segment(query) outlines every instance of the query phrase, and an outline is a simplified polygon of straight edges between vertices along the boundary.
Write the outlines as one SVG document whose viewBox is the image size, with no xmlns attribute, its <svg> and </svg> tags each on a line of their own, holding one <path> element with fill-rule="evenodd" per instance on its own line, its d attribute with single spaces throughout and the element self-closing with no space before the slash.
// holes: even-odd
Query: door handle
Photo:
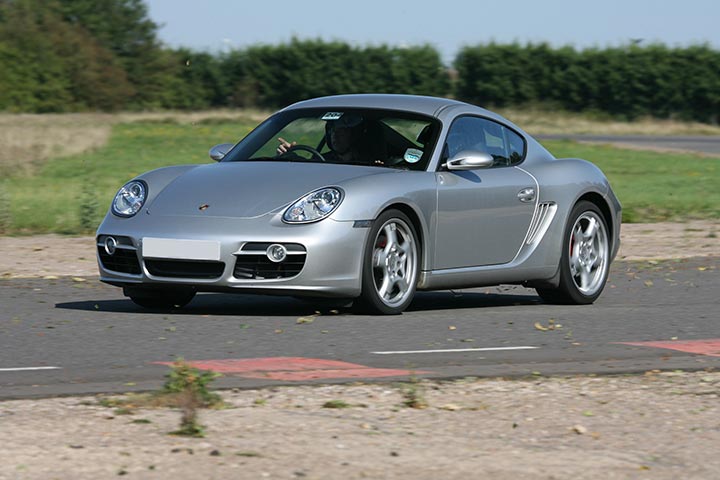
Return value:
<svg viewBox="0 0 720 480">
<path fill-rule="evenodd" d="M 536 196 L 536 193 L 534 188 L 525 188 L 518 193 L 517 196 L 520 201 L 524 203 L 528 203 L 534 201 Z"/>
</svg>

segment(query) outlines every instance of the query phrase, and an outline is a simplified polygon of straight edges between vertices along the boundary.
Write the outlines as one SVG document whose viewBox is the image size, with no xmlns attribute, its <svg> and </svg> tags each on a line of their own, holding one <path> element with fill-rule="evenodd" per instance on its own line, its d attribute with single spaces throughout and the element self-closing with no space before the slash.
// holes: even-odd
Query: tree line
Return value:
<svg viewBox="0 0 720 480">
<path fill-rule="evenodd" d="M 248 107 L 277 108 L 299 100 L 330 94 L 375 92 L 449 96 L 488 107 L 540 105 L 574 111 L 594 111 L 628 119 L 648 115 L 663 118 L 671 117 L 717 123 L 720 119 L 720 52 L 707 45 L 672 47 L 659 44 L 577 50 L 571 47 L 554 48 L 546 44 L 485 44 L 461 48 L 450 68 L 444 65 L 438 51 L 429 45 L 407 47 L 379 46 L 352 46 L 344 42 L 294 39 L 281 45 L 257 45 L 220 54 L 164 47 L 157 37 L 158 25 L 149 19 L 144 0 L 0 0 L 0 111 L 17 112 L 106 111 L 152 109 L 196 109 L 226 107 Z"/>
<path fill-rule="evenodd" d="M 593 111 L 630 119 L 642 116 L 669 117 L 713 123 L 720 121 L 720 52 L 706 45 L 673 48 L 660 44 L 644 46 L 631 45 L 611 48 L 578 50 L 567 47 L 554 49 L 545 44 L 513 45 L 491 44 L 467 47 L 460 51 L 454 63 L 459 73 L 454 95 L 470 102 L 498 106 L 533 104 L 546 104 L 570 111 Z"/>
</svg>

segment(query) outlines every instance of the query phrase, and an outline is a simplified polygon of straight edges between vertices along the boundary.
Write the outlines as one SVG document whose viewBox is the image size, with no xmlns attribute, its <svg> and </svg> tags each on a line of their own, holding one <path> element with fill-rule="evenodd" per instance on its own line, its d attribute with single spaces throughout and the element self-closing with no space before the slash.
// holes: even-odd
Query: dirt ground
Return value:
<svg viewBox="0 0 720 480">
<path fill-rule="evenodd" d="M 92 479 L 120 477 L 150 479 L 303 478 L 314 479 L 638 479 L 717 479 L 720 471 L 720 373 L 649 372 L 645 375 L 604 377 L 540 378 L 519 380 L 473 379 L 441 383 L 420 382 L 420 394 L 430 406 L 420 410 L 403 407 L 403 392 L 395 385 L 377 385 L 276 387 L 272 389 L 222 392 L 229 409 L 200 411 L 200 423 L 206 427 L 206 438 L 184 438 L 167 434 L 179 427 L 179 411 L 139 409 L 129 414 L 99 405 L 97 396 L 0 402 L 0 479 Z M 350 406 L 333 410 L 322 405 L 340 399 Z"/>
<path fill-rule="evenodd" d="M 0 401 L 0 479 L 26 479 L 169 478 L 180 479 L 271 478 L 348 479 L 479 479 L 716 479 L 720 470 L 720 372 L 652 372 L 642 375 L 515 379 L 470 379 L 448 382 L 421 381 L 417 391 L 429 406 L 421 410 L 402 406 L 406 397 L 401 388 L 394 384 L 274 387 L 269 389 L 221 392 L 230 408 L 200 411 L 200 423 L 206 427 L 206 438 L 184 438 L 167 434 L 179 426 L 180 412 L 169 409 L 140 409 L 129 412 L 101 406 L 98 397 Z M 96 276 L 93 239 L 40 236 L 36 237 L 0 237 L 0 277 Z M 647 260 L 720 254 L 719 223 L 705 221 L 682 224 L 624 225 L 620 260 Z M 349 407 L 338 409 L 324 408 L 325 402 L 343 400 Z"/>
</svg>

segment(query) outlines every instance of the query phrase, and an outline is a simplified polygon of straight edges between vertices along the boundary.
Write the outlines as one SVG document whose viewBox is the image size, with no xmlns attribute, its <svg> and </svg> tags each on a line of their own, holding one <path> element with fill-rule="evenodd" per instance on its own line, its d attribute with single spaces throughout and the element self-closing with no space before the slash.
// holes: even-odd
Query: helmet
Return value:
<svg viewBox="0 0 720 480">
<path fill-rule="evenodd" d="M 328 120 L 325 126 L 326 134 L 326 144 L 335 151 L 335 146 L 332 141 L 332 134 L 335 129 L 351 129 L 354 140 L 355 141 L 362 135 L 362 127 L 364 123 L 364 119 L 362 115 L 352 112 L 347 113 L 334 114 L 335 118 Z M 337 115 L 341 115 L 338 118 Z"/>
</svg>

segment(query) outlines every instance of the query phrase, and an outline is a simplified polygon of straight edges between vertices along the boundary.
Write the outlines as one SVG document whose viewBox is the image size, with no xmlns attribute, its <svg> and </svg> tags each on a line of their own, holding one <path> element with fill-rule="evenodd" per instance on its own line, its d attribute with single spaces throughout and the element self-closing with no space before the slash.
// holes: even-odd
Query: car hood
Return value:
<svg viewBox="0 0 720 480">
<path fill-rule="evenodd" d="M 327 186 L 333 186 L 354 178 L 388 172 L 385 168 L 297 162 L 254 162 L 225 162 L 199 166 L 187 171 L 168 184 L 148 206 L 149 215 L 165 215 L 247 218 L 261 216 L 284 206 L 313 190 Z"/>
</svg>

